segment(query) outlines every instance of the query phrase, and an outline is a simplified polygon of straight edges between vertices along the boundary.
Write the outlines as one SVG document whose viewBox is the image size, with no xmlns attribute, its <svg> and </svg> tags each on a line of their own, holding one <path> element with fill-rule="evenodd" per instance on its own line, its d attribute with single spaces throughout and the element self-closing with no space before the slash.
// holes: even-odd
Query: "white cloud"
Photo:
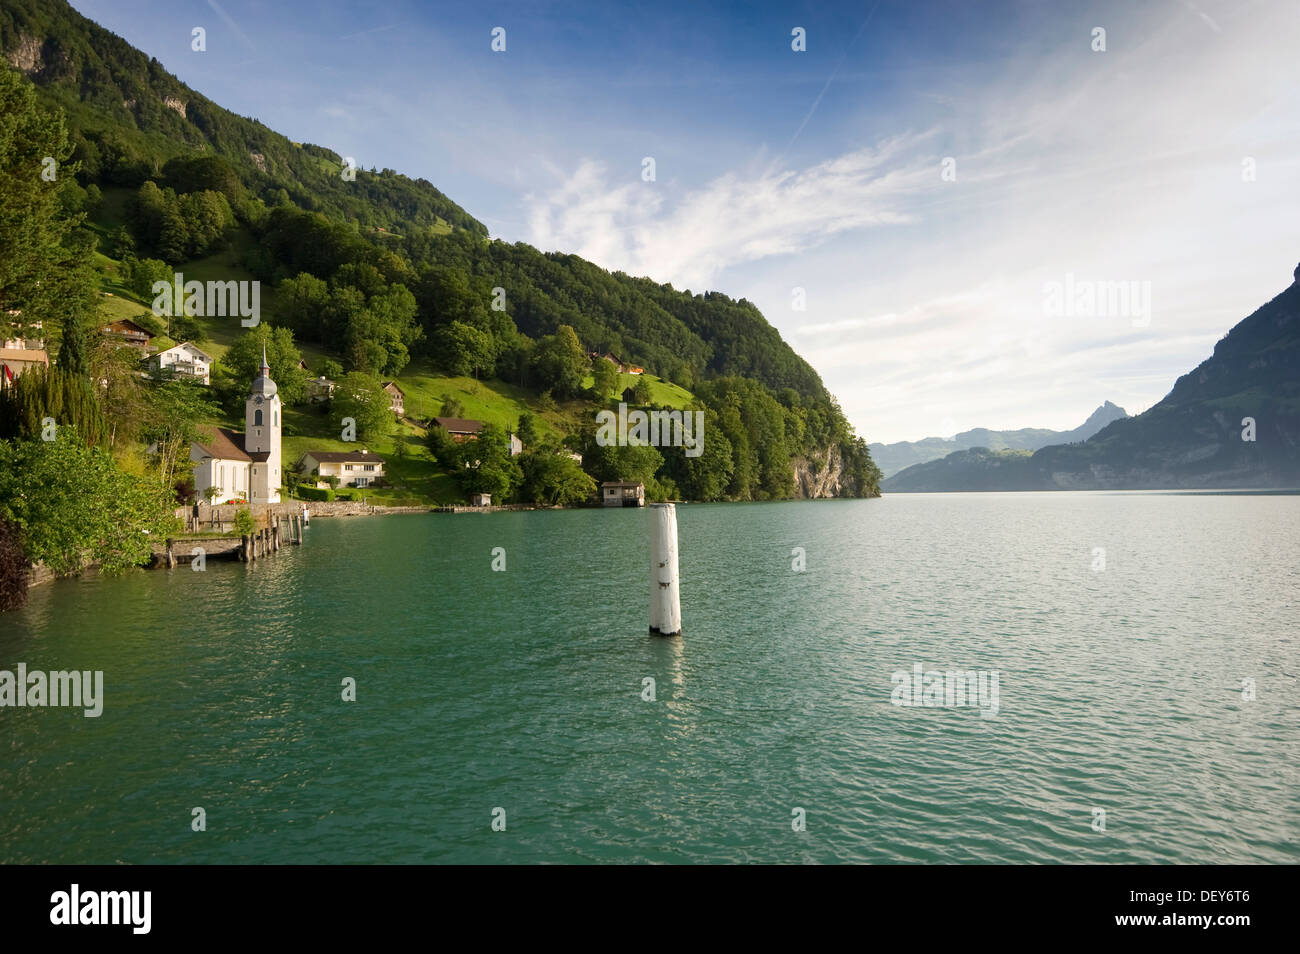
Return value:
<svg viewBox="0 0 1300 954">
<path fill-rule="evenodd" d="M 607 267 L 691 288 L 712 287 L 720 272 L 729 267 L 806 250 L 848 230 L 903 224 L 914 221 L 901 205 L 938 178 L 937 163 L 901 159 L 915 149 L 925 136 L 907 135 L 827 160 L 800 171 L 770 165 L 750 172 L 728 172 L 697 189 L 679 189 L 674 183 L 634 181 L 613 184 L 604 163 L 588 160 L 548 195 L 527 197 L 531 243 L 541 248 L 571 251 Z"/>
</svg>

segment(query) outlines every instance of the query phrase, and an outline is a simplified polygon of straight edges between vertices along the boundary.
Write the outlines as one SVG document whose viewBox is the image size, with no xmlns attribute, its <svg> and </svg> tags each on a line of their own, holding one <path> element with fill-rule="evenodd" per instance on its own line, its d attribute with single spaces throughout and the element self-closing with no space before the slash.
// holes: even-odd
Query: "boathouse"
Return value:
<svg viewBox="0 0 1300 954">
<path fill-rule="evenodd" d="M 615 481 L 606 481 L 601 484 L 601 502 L 604 507 L 640 507 L 645 505 L 644 483 L 638 482 Z"/>
</svg>

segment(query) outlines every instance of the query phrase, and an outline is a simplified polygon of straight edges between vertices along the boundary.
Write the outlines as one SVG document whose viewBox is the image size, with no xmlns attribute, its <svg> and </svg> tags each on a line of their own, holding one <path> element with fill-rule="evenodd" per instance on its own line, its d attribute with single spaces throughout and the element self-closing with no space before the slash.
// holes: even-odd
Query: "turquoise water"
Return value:
<svg viewBox="0 0 1300 954">
<path fill-rule="evenodd" d="M 33 590 L 26 610 L 0 616 L 0 668 L 104 670 L 105 706 L 98 720 L 71 709 L 0 708 L 0 862 L 88 862 L 1298 862 L 1300 742 L 1298 675 L 1300 496 L 1069 493 L 888 496 L 882 500 L 679 506 L 684 638 L 649 638 L 647 513 L 633 510 L 399 516 L 315 521 L 306 544 L 254 565 L 222 564 L 58 583 Z M 891 704 L 891 673 L 922 668 L 998 671 L 1000 692 L 996 718 L 969 707 L 905 707 Z M 341 701 L 343 678 L 356 679 L 357 701 Z M 193 807 L 206 810 L 206 832 L 191 831 Z M 505 548 L 506 571 L 492 572 L 493 547 Z M 806 571 L 792 572 L 793 547 L 805 548 Z M 642 699 L 644 678 L 655 679 L 655 701 Z M 1256 699 L 1243 700 L 1243 679 L 1255 679 Z M 806 831 L 792 830 L 795 808 L 805 811 Z M 1094 809 L 1105 810 L 1105 831 L 1094 831 Z M 496 809 L 504 809 L 505 831 L 492 830 Z"/>
</svg>

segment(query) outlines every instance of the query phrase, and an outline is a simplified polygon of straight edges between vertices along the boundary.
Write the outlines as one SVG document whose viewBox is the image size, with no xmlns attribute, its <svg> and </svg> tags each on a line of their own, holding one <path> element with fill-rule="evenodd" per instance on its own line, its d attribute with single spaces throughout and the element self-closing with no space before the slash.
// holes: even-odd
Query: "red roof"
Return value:
<svg viewBox="0 0 1300 954">
<path fill-rule="evenodd" d="M 199 445 L 208 456 L 219 459 L 230 460 L 250 461 L 254 459 L 239 446 L 243 439 L 238 433 L 226 428 L 207 426 L 202 426 L 198 429 L 200 437 Z"/>
</svg>

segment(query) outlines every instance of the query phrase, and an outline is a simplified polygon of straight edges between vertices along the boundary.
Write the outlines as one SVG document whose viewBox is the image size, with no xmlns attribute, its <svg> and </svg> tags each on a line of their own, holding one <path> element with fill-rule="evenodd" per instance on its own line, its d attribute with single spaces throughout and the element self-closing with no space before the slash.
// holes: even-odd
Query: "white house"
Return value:
<svg viewBox="0 0 1300 954">
<path fill-rule="evenodd" d="M 358 450 L 341 452 L 312 450 L 305 453 L 296 466 L 296 470 L 308 476 L 317 475 L 316 486 L 321 486 L 326 477 L 333 476 L 339 478 L 339 486 L 369 487 L 384 476 L 384 459 L 362 447 Z"/>
<path fill-rule="evenodd" d="M 384 381 L 382 386 L 389 396 L 390 406 L 395 415 L 400 418 L 404 415 L 404 401 L 405 395 L 403 390 L 399 387 L 395 381 Z"/>
<path fill-rule="evenodd" d="M 14 338 L 0 341 L 0 391 L 10 387 L 16 378 L 29 368 L 40 365 L 48 368 L 50 363 L 43 339 L 36 338 L 30 339 Z M 40 321 L 33 323 L 33 328 L 39 331 L 43 327 Z M 11 311 L 12 316 L 20 313 Z"/>
<path fill-rule="evenodd" d="M 205 385 L 210 384 L 210 371 L 213 358 L 192 343 L 187 341 L 149 356 L 146 360 L 147 366 L 152 370 L 167 372 L 180 376 L 191 377 Z"/>
<path fill-rule="evenodd" d="M 308 380 L 306 384 L 307 396 L 310 402 L 317 403 L 325 401 L 333 397 L 336 386 L 335 382 L 322 375 Z"/>
<path fill-rule="evenodd" d="M 251 504 L 280 503 L 281 465 L 282 404 L 275 384 L 270 377 L 264 348 L 262 365 L 246 399 L 245 430 L 243 436 L 226 428 L 205 428 L 191 447 L 191 460 L 195 464 L 194 483 L 197 494 L 201 496 L 208 487 L 218 488 L 213 502 L 221 503 L 234 499 L 245 499 Z"/>
</svg>

